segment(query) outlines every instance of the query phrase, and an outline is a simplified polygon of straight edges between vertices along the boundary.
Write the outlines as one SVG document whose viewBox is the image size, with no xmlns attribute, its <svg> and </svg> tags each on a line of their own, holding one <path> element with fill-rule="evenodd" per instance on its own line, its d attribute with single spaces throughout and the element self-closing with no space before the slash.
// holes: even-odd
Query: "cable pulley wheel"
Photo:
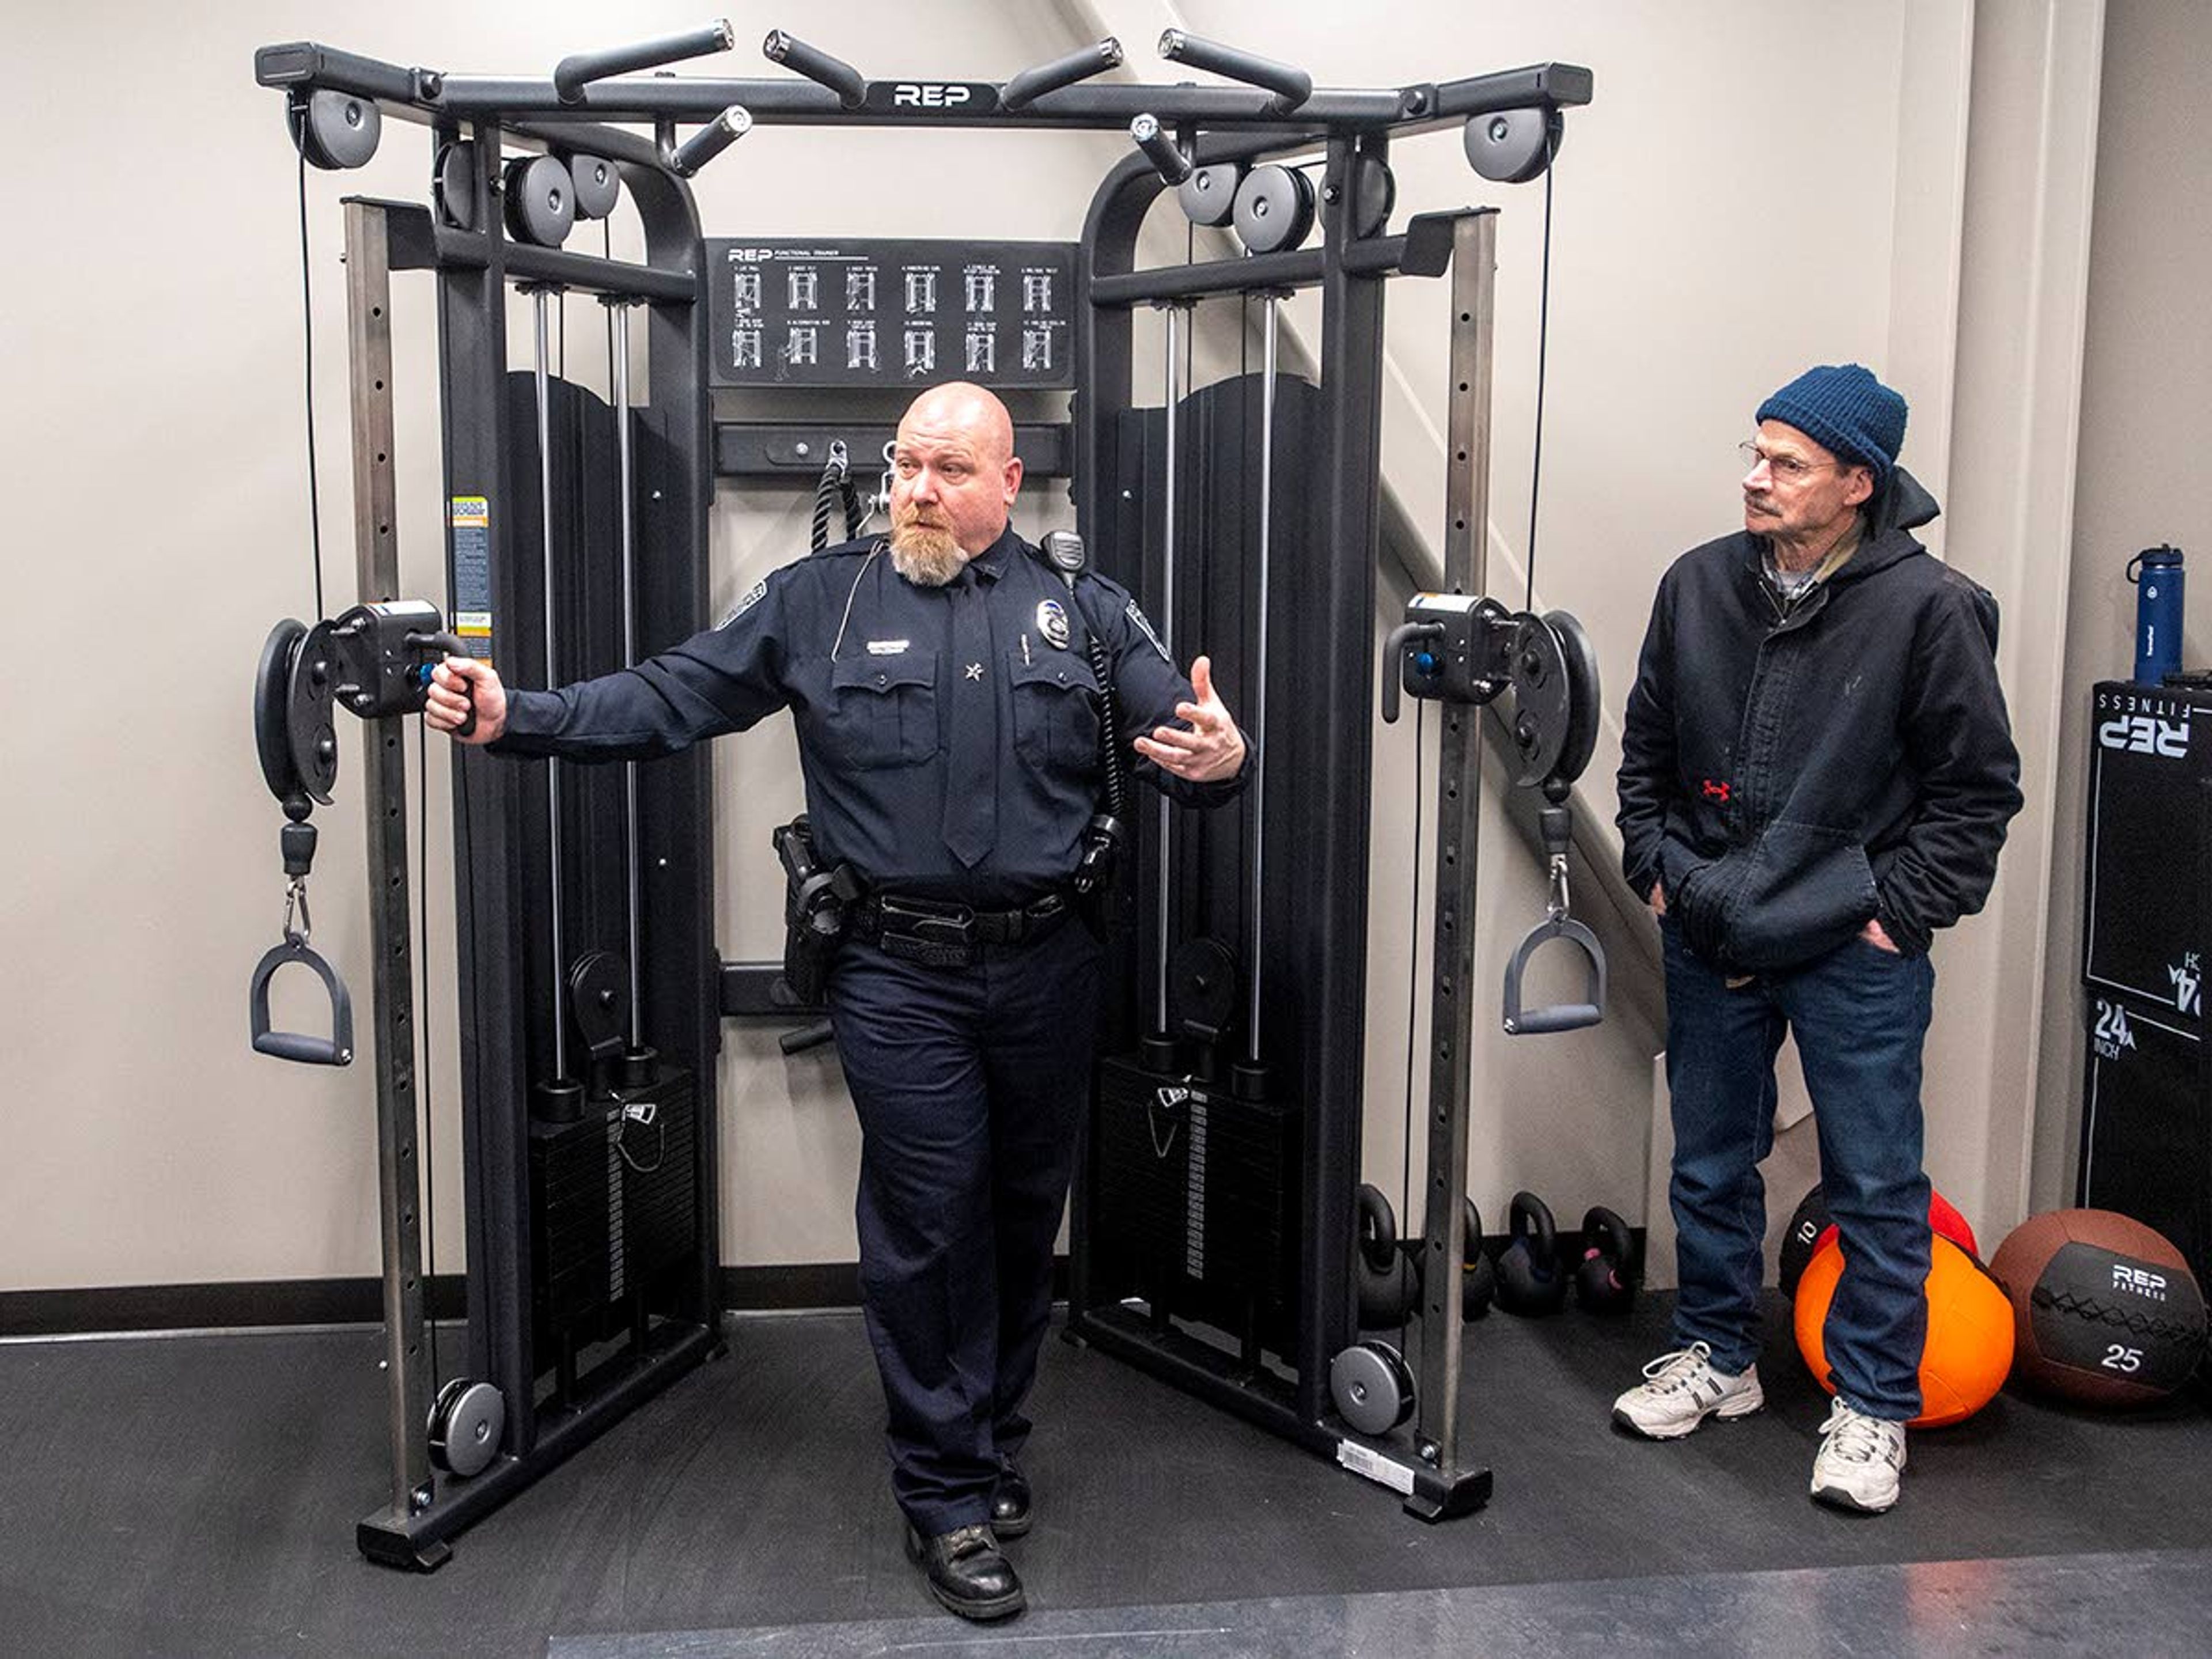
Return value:
<svg viewBox="0 0 2212 1659">
<path fill-rule="evenodd" d="M 1177 188 L 1178 203 L 1185 215 L 1193 223 L 1214 228 L 1229 222 L 1233 216 L 1237 194 L 1244 173 L 1237 163 L 1222 162 L 1196 168 Z"/>
<path fill-rule="evenodd" d="M 433 191 L 435 204 L 446 224 L 465 232 L 477 230 L 476 207 L 476 145 L 472 140 L 457 140 L 444 146 L 438 154 L 434 173 Z"/>
<path fill-rule="evenodd" d="M 308 632 L 305 623 L 288 617 L 276 625 L 265 641 L 257 669 L 253 691 L 253 720 L 257 753 L 264 780 L 271 793 L 280 802 L 303 793 L 302 779 L 294 759 L 288 716 L 290 677 L 299 646 Z"/>
<path fill-rule="evenodd" d="M 516 158 L 508 163 L 504 176 L 504 216 L 509 233 L 516 240 L 550 247 L 559 246 L 572 229 L 576 217 L 575 189 L 566 167 L 553 155 Z"/>
<path fill-rule="evenodd" d="M 362 167 L 374 156 L 380 143 L 381 118 L 379 106 L 372 100 L 331 89 L 321 89 L 287 102 L 287 120 L 295 145 L 309 164 L 323 170 L 344 170 Z"/>
<path fill-rule="evenodd" d="M 1386 226 L 1395 203 L 1395 176 L 1388 164 L 1376 156 L 1364 155 L 1358 158 L 1353 167 L 1351 227 L 1352 236 L 1364 239 L 1379 234 Z"/>
<path fill-rule="evenodd" d="M 1565 752 L 1570 732 L 1572 685 L 1564 649 L 1558 635 L 1542 619 L 1523 614 L 1511 647 L 1511 683 L 1516 698 L 1510 728 L 1522 765 L 1516 784 L 1524 787 L 1536 786 L 1553 775 Z"/>
<path fill-rule="evenodd" d="M 1274 164 L 1252 169 L 1237 190 L 1232 216 L 1237 235 L 1249 251 L 1256 254 L 1293 249 L 1302 244 L 1313 226 L 1316 197 L 1311 182 L 1303 172 Z"/>
<path fill-rule="evenodd" d="M 575 216 L 579 220 L 604 220 L 611 215 L 620 200 L 621 178 L 616 164 L 604 157 L 578 153 L 567 158 L 574 193 Z"/>
<path fill-rule="evenodd" d="M 1532 107 L 1477 115 L 1469 118 L 1463 134 L 1464 149 L 1474 169 L 1484 179 L 1503 184 L 1526 183 L 1541 175 L 1557 153 L 1564 129 L 1564 117 L 1557 111 Z"/>
<path fill-rule="evenodd" d="M 1398 1349 L 1386 1340 L 1368 1340 L 1340 1351 L 1330 1363 L 1329 1381 L 1332 1401 L 1340 1416 L 1355 1431 L 1372 1437 L 1387 1433 L 1408 1419 L 1414 1407 L 1414 1381 L 1412 1371 Z"/>
<path fill-rule="evenodd" d="M 1586 629 L 1571 612 L 1553 610 L 1542 618 L 1561 647 L 1569 695 L 1566 732 L 1559 758 L 1545 779 L 1572 783 L 1583 774 L 1594 753 L 1601 714 L 1601 684 L 1597 653 Z"/>
<path fill-rule="evenodd" d="M 441 1470 L 463 1478 L 475 1476 L 490 1465 L 501 1450 L 505 1420 L 504 1398 L 493 1384 L 455 1377 L 441 1387 L 428 1416 L 428 1451 L 433 1464 Z"/>
<path fill-rule="evenodd" d="M 616 1051 L 622 1046 L 629 1016 L 627 963 L 620 954 L 608 950 L 590 950 L 577 957 L 570 969 L 568 1008 L 577 1030 L 587 1051 L 597 1056 Z"/>
<path fill-rule="evenodd" d="M 1187 940 L 1176 950 L 1170 964 L 1168 990 L 1170 1018 L 1177 1028 L 1203 1041 L 1212 1042 L 1228 1029 L 1237 1005 L 1238 978 L 1234 956 L 1218 940 L 1202 937 Z"/>
<path fill-rule="evenodd" d="M 333 666 L 330 622 L 322 620 L 308 629 L 294 650 L 286 679 L 285 732 L 292 766 L 301 788 L 319 805 L 330 805 L 337 775 L 338 755 L 333 713 Z"/>
</svg>

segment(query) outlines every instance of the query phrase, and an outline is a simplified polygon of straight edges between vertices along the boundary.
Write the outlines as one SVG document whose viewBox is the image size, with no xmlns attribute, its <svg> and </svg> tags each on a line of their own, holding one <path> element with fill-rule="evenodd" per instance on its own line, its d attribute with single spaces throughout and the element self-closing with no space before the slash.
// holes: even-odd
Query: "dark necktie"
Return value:
<svg viewBox="0 0 2212 1659">
<path fill-rule="evenodd" d="M 995 665 L 992 657 L 987 595 L 978 574 L 969 568 L 947 590 L 952 610 L 950 740 L 943 831 L 947 848 L 963 866 L 975 867 L 991 852 L 996 840 L 998 750 Z"/>
</svg>

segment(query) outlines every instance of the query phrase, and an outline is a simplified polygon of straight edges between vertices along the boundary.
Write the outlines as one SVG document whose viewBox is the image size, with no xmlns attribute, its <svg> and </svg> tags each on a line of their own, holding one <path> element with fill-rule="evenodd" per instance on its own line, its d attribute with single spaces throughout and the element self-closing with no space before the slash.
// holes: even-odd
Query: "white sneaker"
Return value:
<svg viewBox="0 0 2212 1659">
<path fill-rule="evenodd" d="M 1731 1420 L 1761 1410 L 1765 1401 L 1754 1364 L 1737 1376 L 1722 1373 L 1710 1364 L 1710 1346 L 1698 1340 L 1685 1349 L 1662 1355 L 1644 1367 L 1644 1382 L 1623 1393 L 1614 1402 L 1613 1421 L 1644 1437 L 1666 1441 L 1687 1436 L 1710 1415 Z"/>
<path fill-rule="evenodd" d="M 1899 1474 L 1907 1459 L 1905 1425 L 1865 1415 L 1838 1399 L 1834 1402 L 1821 1431 L 1825 1437 L 1815 1459 L 1810 1488 L 1813 1498 L 1834 1506 L 1874 1515 L 1893 1507 L 1899 1495 Z"/>
</svg>

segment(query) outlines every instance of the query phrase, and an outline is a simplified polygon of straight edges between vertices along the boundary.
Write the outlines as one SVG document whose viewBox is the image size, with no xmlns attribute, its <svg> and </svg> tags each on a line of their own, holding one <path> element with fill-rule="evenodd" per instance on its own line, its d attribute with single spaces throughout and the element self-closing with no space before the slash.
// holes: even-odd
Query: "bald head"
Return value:
<svg viewBox="0 0 2212 1659">
<path fill-rule="evenodd" d="M 899 440 L 903 443 L 910 434 L 962 441 L 973 449 L 978 460 L 988 466 L 1001 467 L 1014 456 L 1012 418 L 1003 402 L 990 390 L 972 383 L 954 380 L 927 390 L 909 406 L 899 426 Z"/>
<path fill-rule="evenodd" d="M 989 390 L 967 382 L 952 382 L 933 388 L 916 398 L 900 422 L 894 453 L 892 550 L 896 565 L 909 580 L 936 586 L 951 579 L 968 558 L 989 548 L 1004 532 L 1022 479 L 1022 462 L 1013 455 L 1012 424 L 1004 404 Z"/>
</svg>

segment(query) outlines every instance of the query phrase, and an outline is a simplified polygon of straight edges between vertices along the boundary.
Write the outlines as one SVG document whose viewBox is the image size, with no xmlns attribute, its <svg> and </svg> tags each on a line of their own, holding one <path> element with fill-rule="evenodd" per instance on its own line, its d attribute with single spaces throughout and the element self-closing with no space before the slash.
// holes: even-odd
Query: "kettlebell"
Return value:
<svg viewBox="0 0 2212 1659">
<path fill-rule="evenodd" d="M 1466 1235 L 1462 1266 L 1462 1322 L 1473 1322 L 1486 1316 L 1497 1294 L 1497 1272 L 1485 1248 L 1480 1214 L 1471 1198 L 1465 1200 L 1464 1230 Z"/>
<path fill-rule="evenodd" d="M 1602 1206 L 1589 1208 L 1582 1223 L 1583 1254 L 1574 1278 L 1577 1300 L 1586 1311 L 1610 1314 L 1626 1313 L 1633 1304 L 1639 1277 L 1633 1234 L 1624 1218 Z"/>
<path fill-rule="evenodd" d="M 1565 1308 L 1571 1283 L 1559 1260 L 1555 1218 L 1547 1205 L 1533 1194 L 1525 1190 L 1515 1194 L 1510 1210 L 1510 1243 L 1497 1267 L 1497 1302 L 1505 1311 L 1526 1316 L 1540 1316 L 1556 1313 Z"/>
<path fill-rule="evenodd" d="M 1375 1329 L 1394 1327 L 1404 1322 L 1419 1299 L 1419 1285 L 1413 1266 L 1399 1247 L 1395 1216 L 1389 1199 L 1379 1188 L 1364 1182 L 1357 1191 L 1358 1239 L 1353 1262 L 1360 1328 Z"/>
</svg>

